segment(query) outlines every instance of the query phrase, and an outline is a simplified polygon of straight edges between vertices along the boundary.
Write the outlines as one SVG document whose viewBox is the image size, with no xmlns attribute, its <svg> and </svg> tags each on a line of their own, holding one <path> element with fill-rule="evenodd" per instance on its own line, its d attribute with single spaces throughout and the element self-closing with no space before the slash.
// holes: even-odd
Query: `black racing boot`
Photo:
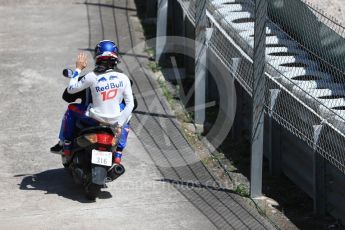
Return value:
<svg viewBox="0 0 345 230">
<path fill-rule="evenodd" d="M 62 154 L 63 146 L 59 141 L 57 144 L 50 148 L 50 151 L 53 153 L 58 154 Z"/>
</svg>

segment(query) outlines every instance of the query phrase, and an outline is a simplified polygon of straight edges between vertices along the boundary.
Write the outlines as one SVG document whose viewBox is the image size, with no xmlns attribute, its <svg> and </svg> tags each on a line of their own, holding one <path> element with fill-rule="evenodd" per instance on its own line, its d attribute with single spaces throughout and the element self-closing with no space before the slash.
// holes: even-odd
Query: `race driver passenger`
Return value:
<svg viewBox="0 0 345 230">
<path fill-rule="evenodd" d="M 117 71 L 118 55 L 118 49 L 115 43 L 109 40 L 103 40 L 96 45 L 95 52 L 95 59 L 96 65 L 94 71 L 87 74 L 79 80 L 80 74 L 87 64 L 86 59 L 86 54 L 82 53 L 78 55 L 76 63 L 76 69 L 67 88 L 68 94 L 76 94 L 88 88 L 91 91 L 92 103 L 70 104 L 63 120 L 62 131 L 60 135 L 60 143 L 63 141 L 64 156 L 70 155 L 71 143 L 74 137 L 74 131 L 75 123 L 78 119 L 84 124 L 91 126 L 97 125 L 99 122 L 117 126 L 119 137 L 119 145 L 115 154 L 115 163 L 121 163 L 122 151 L 125 146 L 129 129 L 129 120 L 134 106 L 134 102 L 130 80 L 124 73 Z M 62 144 L 58 144 L 50 149 L 53 152 Z"/>
</svg>

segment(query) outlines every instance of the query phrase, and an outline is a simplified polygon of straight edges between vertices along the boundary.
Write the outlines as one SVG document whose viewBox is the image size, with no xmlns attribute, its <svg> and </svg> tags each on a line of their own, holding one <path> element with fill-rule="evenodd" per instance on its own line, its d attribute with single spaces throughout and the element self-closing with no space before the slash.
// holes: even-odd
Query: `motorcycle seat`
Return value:
<svg viewBox="0 0 345 230">
<path fill-rule="evenodd" d="M 93 133 L 108 133 L 113 135 L 114 134 L 113 130 L 110 126 L 102 125 L 98 125 L 100 126 L 96 126 L 85 128 L 84 128 L 79 132 L 79 136 L 82 135 Z"/>
</svg>

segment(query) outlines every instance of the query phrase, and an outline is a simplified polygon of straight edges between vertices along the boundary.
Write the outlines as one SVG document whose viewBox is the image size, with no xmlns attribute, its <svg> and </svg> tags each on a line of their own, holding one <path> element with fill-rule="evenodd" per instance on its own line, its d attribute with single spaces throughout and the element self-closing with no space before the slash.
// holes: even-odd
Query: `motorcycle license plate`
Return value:
<svg viewBox="0 0 345 230">
<path fill-rule="evenodd" d="M 92 161 L 90 161 L 94 164 L 107 166 L 111 166 L 112 164 L 112 152 L 99 151 L 97 150 L 92 150 Z"/>
</svg>

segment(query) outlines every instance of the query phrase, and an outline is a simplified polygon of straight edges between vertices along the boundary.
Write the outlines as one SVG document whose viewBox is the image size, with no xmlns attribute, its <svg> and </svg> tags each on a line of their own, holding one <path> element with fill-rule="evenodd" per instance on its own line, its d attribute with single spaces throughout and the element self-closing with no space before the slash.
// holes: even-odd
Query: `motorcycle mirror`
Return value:
<svg viewBox="0 0 345 230">
<path fill-rule="evenodd" d="M 73 70 L 67 68 L 65 69 L 64 69 L 62 74 L 63 74 L 64 77 L 71 78 L 73 77 Z"/>
</svg>

